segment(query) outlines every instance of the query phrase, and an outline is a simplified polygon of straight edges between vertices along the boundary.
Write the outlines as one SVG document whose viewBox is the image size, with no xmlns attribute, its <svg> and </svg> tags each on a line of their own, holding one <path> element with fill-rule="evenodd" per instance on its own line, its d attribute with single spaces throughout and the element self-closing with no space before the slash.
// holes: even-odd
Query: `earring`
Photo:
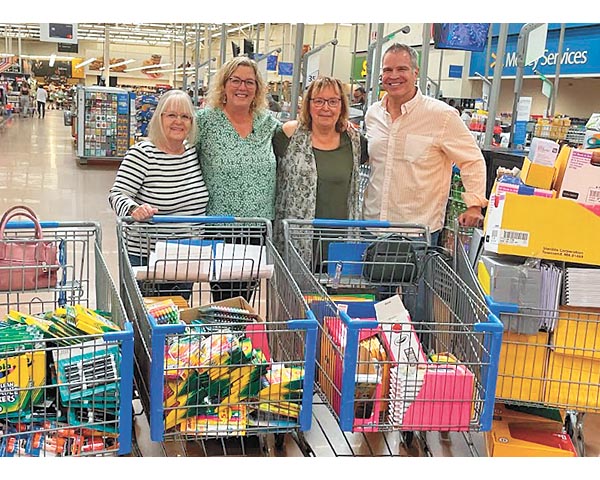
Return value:
<svg viewBox="0 0 600 480">
<path fill-rule="evenodd" d="M 225 105 L 227 104 L 227 97 L 225 93 L 223 96 L 222 104 Z"/>
</svg>

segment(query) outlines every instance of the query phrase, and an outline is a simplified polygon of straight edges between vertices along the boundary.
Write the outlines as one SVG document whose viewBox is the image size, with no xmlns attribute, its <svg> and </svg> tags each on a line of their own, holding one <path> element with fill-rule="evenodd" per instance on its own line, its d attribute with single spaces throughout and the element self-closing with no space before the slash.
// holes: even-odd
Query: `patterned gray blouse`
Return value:
<svg viewBox="0 0 600 480">
<path fill-rule="evenodd" d="M 281 220 L 286 219 L 297 219 L 310 220 L 314 219 L 317 191 L 317 169 L 312 144 L 310 131 L 305 127 L 298 127 L 290 139 L 290 143 L 282 157 L 278 159 L 277 181 L 276 216 L 274 224 L 274 230 L 275 244 L 281 252 L 285 251 Z M 353 168 L 347 204 L 348 218 L 354 220 L 362 218 L 362 206 L 359 199 L 359 169 L 361 162 L 361 139 L 360 134 L 350 123 L 346 131 L 352 144 Z M 301 245 L 296 245 L 304 259 L 310 258 L 311 243 L 305 238 Z"/>
<path fill-rule="evenodd" d="M 245 138 L 240 137 L 222 110 L 206 108 L 198 112 L 198 134 L 197 147 L 204 178 L 209 194 L 209 200 L 206 215 L 230 215 L 238 217 L 261 217 L 273 220 L 274 214 L 276 170 L 276 161 L 272 146 L 272 137 L 281 123 L 267 112 L 255 113 L 252 132 Z"/>
</svg>

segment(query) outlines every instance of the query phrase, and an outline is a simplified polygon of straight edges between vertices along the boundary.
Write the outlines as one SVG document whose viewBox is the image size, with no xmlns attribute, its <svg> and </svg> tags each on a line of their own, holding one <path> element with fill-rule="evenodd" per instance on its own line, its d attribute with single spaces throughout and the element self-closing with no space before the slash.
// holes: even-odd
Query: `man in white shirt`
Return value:
<svg viewBox="0 0 600 480">
<path fill-rule="evenodd" d="M 443 102 L 423 95 L 416 85 L 419 73 L 417 52 L 408 45 L 395 43 L 385 51 L 382 61 L 382 85 L 387 94 L 368 109 L 365 120 L 372 173 L 365 195 L 364 219 L 386 220 L 393 222 L 422 224 L 428 226 L 432 235 L 432 243 L 436 244 L 440 232 L 444 225 L 453 163 L 459 167 L 465 191 L 463 197 L 468 209 L 458 218 L 462 226 L 476 226 L 484 220 L 480 209 L 488 204 L 485 195 L 486 165 L 482 154 L 455 108 Z"/>
</svg>

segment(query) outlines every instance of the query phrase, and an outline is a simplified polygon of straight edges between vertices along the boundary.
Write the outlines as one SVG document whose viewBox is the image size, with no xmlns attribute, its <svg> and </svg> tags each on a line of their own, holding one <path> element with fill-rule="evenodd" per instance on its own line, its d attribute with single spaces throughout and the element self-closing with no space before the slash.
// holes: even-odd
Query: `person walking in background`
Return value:
<svg viewBox="0 0 600 480">
<path fill-rule="evenodd" d="M 484 220 L 480 209 L 488 204 L 485 195 L 486 169 L 484 158 L 474 139 L 455 108 L 439 100 L 423 95 L 417 86 L 419 68 L 417 53 L 411 46 L 395 43 L 385 51 L 382 61 L 382 87 L 386 92 L 385 96 L 368 109 L 365 117 L 370 163 L 372 169 L 371 176 L 365 195 L 364 217 L 369 219 L 422 224 L 429 227 L 433 244 L 437 245 L 439 234 L 444 225 L 445 213 L 450 187 L 453 162 L 460 168 L 462 180 L 466 190 L 462 195 L 468 209 L 458 218 L 461 226 L 477 226 Z"/>
<path fill-rule="evenodd" d="M 130 216 L 137 222 L 149 220 L 156 214 L 165 215 L 196 216 L 205 215 L 208 199 L 208 194 L 199 162 L 195 145 L 196 133 L 196 122 L 194 109 L 190 97 L 182 90 L 171 90 L 161 96 L 148 127 L 148 139 L 133 145 L 125 155 L 120 165 L 108 198 L 110 205 L 118 216 Z M 131 266 L 147 266 L 149 253 L 132 234 L 127 246 Z M 158 286 L 161 294 L 171 294 L 175 291 L 186 299 L 190 298 L 192 283 L 164 283 Z"/>
<path fill-rule="evenodd" d="M 20 112 L 22 117 L 26 117 L 30 115 L 30 90 L 28 82 L 24 79 L 21 84 L 20 93 Z"/>
<path fill-rule="evenodd" d="M 304 96 L 299 120 L 287 121 L 274 137 L 274 149 L 278 158 L 275 233 L 275 242 L 279 249 L 283 249 L 283 236 L 281 220 L 288 218 L 299 219 L 327 218 L 332 219 L 362 219 L 362 206 L 359 200 L 359 166 L 368 160 L 366 140 L 348 121 L 349 106 L 341 81 L 332 77 L 324 76 L 316 79 L 309 86 Z M 303 250 L 310 247 L 310 241 L 305 244 Z M 310 257 L 309 252 L 304 251 L 304 255 Z"/>
<path fill-rule="evenodd" d="M 40 85 L 37 89 L 36 94 L 37 108 L 38 118 L 45 118 L 45 111 L 46 103 L 48 98 L 48 94 L 46 90 Z"/>
<path fill-rule="evenodd" d="M 206 107 L 198 112 L 198 135 L 197 146 L 209 196 L 207 215 L 223 215 L 239 217 L 259 217 L 274 220 L 276 168 L 276 161 L 272 145 L 272 137 L 281 123 L 267 111 L 266 86 L 255 61 L 247 57 L 234 57 L 220 68 L 211 82 L 207 97 Z M 226 283 L 213 283 L 213 297 L 215 301 L 243 294 L 248 300 L 252 295 L 255 283 L 240 282 Z"/>
</svg>

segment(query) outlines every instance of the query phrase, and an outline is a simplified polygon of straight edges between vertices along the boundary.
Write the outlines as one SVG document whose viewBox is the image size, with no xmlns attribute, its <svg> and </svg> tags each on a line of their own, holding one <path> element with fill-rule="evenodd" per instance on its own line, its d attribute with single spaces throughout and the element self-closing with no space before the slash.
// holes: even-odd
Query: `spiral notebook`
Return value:
<svg viewBox="0 0 600 480">
<path fill-rule="evenodd" d="M 596 307 L 600 308 L 600 268 L 567 267 L 565 270 L 565 278 L 563 292 L 563 304 L 566 305 L 581 307 Z"/>
</svg>

